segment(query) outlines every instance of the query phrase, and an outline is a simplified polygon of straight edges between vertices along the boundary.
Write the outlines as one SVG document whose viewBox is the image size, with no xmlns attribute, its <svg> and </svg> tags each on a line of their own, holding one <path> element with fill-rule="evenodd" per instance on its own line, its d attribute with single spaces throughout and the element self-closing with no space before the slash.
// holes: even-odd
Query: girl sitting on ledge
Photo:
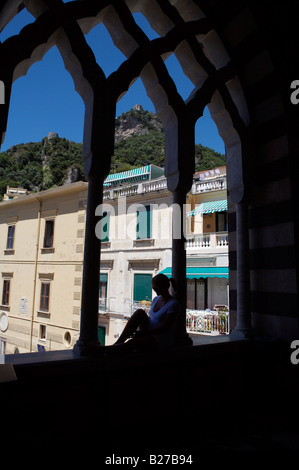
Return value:
<svg viewBox="0 0 299 470">
<path fill-rule="evenodd" d="M 152 278 L 152 287 L 157 295 L 153 300 L 148 314 L 142 309 L 137 309 L 130 318 L 118 340 L 113 345 L 100 347 L 100 352 L 107 353 L 116 353 L 127 352 L 135 350 L 154 350 L 159 351 L 167 349 L 175 345 L 177 321 L 180 311 L 178 301 L 169 294 L 170 281 L 164 274 L 159 274 Z"/>
</svg>

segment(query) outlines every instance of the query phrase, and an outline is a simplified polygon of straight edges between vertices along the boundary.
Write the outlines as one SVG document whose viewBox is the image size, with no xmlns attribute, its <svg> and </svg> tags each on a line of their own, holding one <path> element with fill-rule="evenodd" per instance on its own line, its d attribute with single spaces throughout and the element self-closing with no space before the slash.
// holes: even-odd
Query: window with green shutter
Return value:
<svg viewBox="0 0 299 470">
<path fill-rule="evenodd" d="M 106 311 L 107 307 L 107 292 L 108 274 L 106 273 L 101 273 L 100 275 L 99 294 L 99 311 Z"/>
<path fill-rule="evenodd" d="M 152 285 L 151 287 L 152 275 L 150 274 L 134 274 L 134 302 L 139 302 L 143 300 L 152 300 Z"/>
<path fill-rule="evenodd" d="M 147 206 L 142 206 L 137 212 L 137 220 L 136 235 L 136 239 L 146 239 L 151 238 L 152 234 L 152 219 L 151 206 L 149 205 Z"/>
</svg>

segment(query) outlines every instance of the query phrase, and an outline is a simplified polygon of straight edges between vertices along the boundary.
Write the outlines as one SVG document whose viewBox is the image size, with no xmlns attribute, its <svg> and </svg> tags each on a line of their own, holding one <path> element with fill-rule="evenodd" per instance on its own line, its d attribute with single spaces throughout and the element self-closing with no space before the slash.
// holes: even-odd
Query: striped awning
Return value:
<svg viewBox="0 0 299 470">
<path fill-rule="evenodd" d="M 190 212 L 187 213 L 188 216 L 194 216 L 200 214 L 206 214 L 210 213 L 227 211 L 227 200 L 225 199 L 226 200 L 221 200 L 204 202 L 199 205 L 194 209 Z"/>
<path fill-rule="evenodd" d="M 186 267 L 186 278 L 190 279 L 211 278 L 224 278 L 229 279 L 229 267 L 224 267 L 210 266 L 208 267 Z M 171 279 L 172 276 L 172 267 L 168 267 L 163 270 L 160 273 L 164 274 Z"/>
<path fill-rule="evenodd" d="M 104 186 L 109 186 L 113 184 L 117 183 L 121 181 L 126 182 L 133 182 L 135 178 L 139 179 L 141 177 L 146 177 L 150 175 L 150 165 L 142 167 L 135 169 L 122 172 L 108 175 L 104 182 Z"/>
</svg>

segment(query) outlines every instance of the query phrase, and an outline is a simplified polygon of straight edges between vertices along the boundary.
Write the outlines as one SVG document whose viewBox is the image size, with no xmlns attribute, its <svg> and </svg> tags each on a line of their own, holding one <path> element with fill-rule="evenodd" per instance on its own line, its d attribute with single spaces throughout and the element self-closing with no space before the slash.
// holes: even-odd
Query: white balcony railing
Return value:
<svg viewBox="0 0 299 470">
<path fill-rule="evenodd" d="M 133 196 L 139 194 L 143 194 L 151 192 L 163 190 L 167 189 L 167 178 L 161 178 L 156 180 L 151 180 L 129 185 L 116 187 L 116 188 L 104 190 L 103 196 L 104 200 L 111 199 L 116 199 L 119 197 L 126 197 Z"/>
<path fill-rule="evenodd" d="M 140 189 L 142 193 L 147 193 L 149 192 L 162 190 L 167 189 L 167 179 L 165 178 L 160 178 L 162 179 L 153 180 L 146 182 L 145 182 L 141 184 L 142 186 Z"/>
<path fill-rule="evenodd" d="M 186 241 L 186 249 L 198 249 L 207 248 L 228 247 L 228 232 L 218 232 L 216 233 L 204 234 L 189 236 L 187 236 Z"/>
<path fill-rule="evenodd" d="M 219 177 L 219 178 L 208 181 L 203 181 L 195 182 L 193 186 L 192 192 L 195 194 L 213 191 L 226 190 L 227 188 L 227 182 L 225 177 Z"/>
<path fill-rule="evenodd" d="M 187 310 L 186 315 L 186 326 L 187 332 L 192 333 L 192 332 L 197 333 L 214 334 L 229 334 L 229 311 L 211 311 L 207 310 L 203 311 L 199 310 Z"/>
</svg>

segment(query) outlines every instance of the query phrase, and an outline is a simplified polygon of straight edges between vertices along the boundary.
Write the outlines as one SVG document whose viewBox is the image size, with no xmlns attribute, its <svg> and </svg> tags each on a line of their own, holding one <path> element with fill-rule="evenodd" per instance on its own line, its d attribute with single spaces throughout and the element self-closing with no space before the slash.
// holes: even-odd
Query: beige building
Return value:
<svg viewBox="0 0 299 470">
<path fill-rule="evenodd" d="M 11 353 L 72 348 L 78 338 L 80 318 L 81 293 L 87 183 L 80 182 L 3 201 L 0 205 L 0 342 L 6 346 L 6 353 Z M 150 166 L 108 177 L 105 183 L 104 202 L 97 215 L 103 215 L 103 221 L 94 228 L 102 241 L 99 305 L 99 338 L 107 344 L 113 343 L 122 330 L 125 323 L 138 303 L 150 301 L 154 294 L 151 288 L 151 278 L 159 272 L 164 272 L 171 277 L 172 237 L 172 196 L 167 187 L 163 171 L 157 167 Z M 226 174 L 223 168 L 205 175 L 199 174 L 194 175 L 194 183 L 186 202 L 187 225 L 186 238 L 188 293 L 188 307 L 195 309 L 213 308 L 215 304 L 228 304 L 228 251 L 226 219 L 226 208 L 220 205 L 226 201 Z M 202 209 L 206 203 L 215 203 L 208 216 Z"/>
<path fill-rule="evenodd" d="M 0 208 L 0 260 L 2 283 L 0 314 L 2 319 L 0 326 L 0 336 L 6 340 L 6 353 L 35 351 L 42 349 L 50 350 L 71 347 L 77 339 L 79 325 L 84 232 L 86 194 L 87 183 L 80 182 L 72 185 L 52 189 L 2 202 Z"/>
</svg>

